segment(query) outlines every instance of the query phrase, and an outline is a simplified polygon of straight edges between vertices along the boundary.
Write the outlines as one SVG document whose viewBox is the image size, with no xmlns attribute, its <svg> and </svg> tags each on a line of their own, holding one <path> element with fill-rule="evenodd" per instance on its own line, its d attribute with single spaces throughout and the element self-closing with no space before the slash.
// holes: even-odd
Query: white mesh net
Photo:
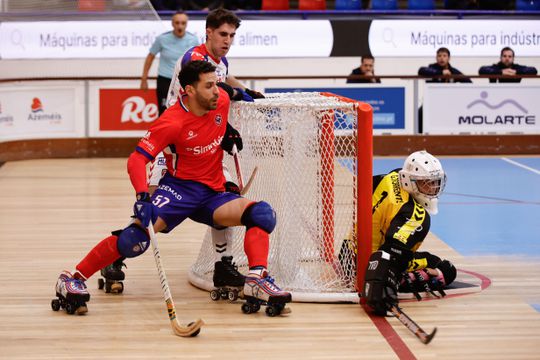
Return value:
<svg viewBox="0 0 540 360">
<path fill-rule="evenodd" d="M 354 226 L 356 215 L 356 141 L 357 103 L 343 101 L 336 97 L 324 96 L 318 93 L 275 93 L 254 103 L 236 102 L 231 106 L 230 123 L 242 133 L 244 148 L 239 155 L 246 183 L 256 166 L 258 170 L 250 188 L 245 196 L 256 201 L 263 200 L 271 204 L 277 214 L 277 225 L 270 237 L 269 272 L 279 286 L 293 293 L 293 301 L 344 301 L 357 302 L 358 298 L 355 286 L 355 269 L 352 250 L 342 244 Z M 209 230 L 205 236 L 198 258 L 190 271 L 190 283 L 206 290 L 213 290 L 212 278 L 215 259 L 215 252 Z M 240 271 L 247 274 L 247 259 L 243 250 L 244 227 L 234 227 L 234 238 L 229 246 Z M 234 171 L 232 157 L 226 156 L 227 167 Z"/>
</svg>

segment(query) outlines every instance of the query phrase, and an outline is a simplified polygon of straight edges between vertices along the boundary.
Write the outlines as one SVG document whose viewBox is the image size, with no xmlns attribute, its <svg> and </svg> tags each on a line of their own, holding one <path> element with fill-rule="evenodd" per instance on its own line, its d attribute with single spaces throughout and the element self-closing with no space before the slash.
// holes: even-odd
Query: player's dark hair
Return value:
<svg viewBox="0 0 540 360">
<path fill-rule="evenodd" d="M 505 51 L 510 51 L 512 52 L 512 56 L 515 57 L 515 54 L 513 49 L 509 47 L 504 47 L 501 51 L 500 55 L 502 58 L 502 56 Z"/>
<path fill-rule="evenodd" d="M 206 28 L 216 29 L 220 27 L 220 26 L 224 24 L 228 24 L 233 25 L 236 29 L 240 26 L 241 20 L 237 17 L 235 13 L 226 9 L 220 8 L 214 10 L 209 13 L 206 19 Z"/>
<path fill-rule="evenodd" d="M 445 47 L 442 47 L 438 49 L 436 53 L 438 54 L 442 52 L 447 53 L 447 54 L 450 58 L 450 53 L 449 49 Z"/>
<path fill-rule="evenodd" d="M 206 61 L 198 60 L 188 62 L 185 66 L 183 66 L 178 76 L 180 83 L 182 88 L 186 89 L 186 86 L 194 84 L 200 80 L 200 75 L 207 73 L 215 72 L 216 67 L 210 63 Z"/>
<path fill-rule="evenodd" d="M 363 62 L 365 60 L 370 60 L 368 59 L 375 60 L 373 56 L 371 55 L 362 55 L 361 58 L 361 62 Z"/>
</svg>

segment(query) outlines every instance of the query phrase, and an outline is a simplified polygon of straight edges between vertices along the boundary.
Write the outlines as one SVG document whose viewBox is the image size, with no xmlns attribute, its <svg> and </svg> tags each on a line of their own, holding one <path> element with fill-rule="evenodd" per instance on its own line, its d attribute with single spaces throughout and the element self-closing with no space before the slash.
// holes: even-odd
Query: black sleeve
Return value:
<svg viewBox="0 0 540 360">
<path fill-rule="evenodd" d="M 409 200 L 406 204 L 404 204 L 391 221 L 385 235 L 385 243 L 397 242 L 411 250 L 415 250 L 426 237 L 430 228 L 430 215 L 424 208 L 417 204 L 415 202 L 411 196 Z"/>
<path fill-rule="evenodd" d="M 230 100 L 231 98 L 231 101 L 234 95 L 234 90 L 231 86 L 224 82 L 218 82 L 217 85 L 219 87 L 226 91 L 229 96 Z"/>
<path fill-rule="evenodd" d="M 480 75 L 495 75 L 500 74 L 502 73 L 500 68 L 499 67 L 495 65 L 490 65 L 492 66 L 484 66 L 480 67 L 479 72 Z"/>
<path fill-rule="evenodd" d="M 535 67 L 531 67 L 519 65 L 515 64 L 515 69 L 517 74 L 524 75 L 535 75 L 537 74 L 537 70 Z"/>
<path fill-rule="evenodd" d="M 420 67 L 418 71 L 418 75 L 425 76 L 442 75 L 442 71 L 439 70 L 431 66 L 427 66 L 429 67 Z"/>
</svg>

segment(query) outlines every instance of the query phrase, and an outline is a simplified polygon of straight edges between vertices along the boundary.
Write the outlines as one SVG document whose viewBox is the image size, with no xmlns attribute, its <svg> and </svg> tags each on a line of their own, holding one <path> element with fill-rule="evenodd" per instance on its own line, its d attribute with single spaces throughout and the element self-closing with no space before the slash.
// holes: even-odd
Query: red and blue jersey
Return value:
<svg viewBox="0 0 540 360">
<path fill-rule="evenodd" d="M 217 108 L 202 116 L 197 116 L 191 113 L 183 103 L 181 98 L 180 102 L 166 110 L 160 118 L 151 126 L 146 134 L 139 142 L 136 148 L 137 152 L 143 155 L 151 162 L 162 150 L 166 156 L 167 172 L 171 175 L 179 179 L 196 181 L 206 185 L 216 191 L 224 191 L 225 179 L 222 168 L 223 152 L 220 145 L 225 133 L 228 117 L 230 101 L 226 92 L 221 89 L 218 101 Z M 134 182 L 134 187 L 137 192 L 141 191 Z M 143 182 L 146 183 L 146 176 Z"/>
<path fill-rule="evenodd" d="M 167 102 L 167 107 L 170 107 L 176 103 L 181 93 L 181 87 L 178 76 L 183 66 L 190 61 L 199 60 L 210 62 L 212 64 L 216 67 L 216 74 L 219 82 L 225 82 L 228 74 L 228 69 L 229 65 L 226 57 L 214 58 L 208 51 L 205 44 L 201 44 L 201 45 L 190 48 L 177 62 L 175 66 L 173 78 L 172 78 L 168 93 Z"/>
</svg>

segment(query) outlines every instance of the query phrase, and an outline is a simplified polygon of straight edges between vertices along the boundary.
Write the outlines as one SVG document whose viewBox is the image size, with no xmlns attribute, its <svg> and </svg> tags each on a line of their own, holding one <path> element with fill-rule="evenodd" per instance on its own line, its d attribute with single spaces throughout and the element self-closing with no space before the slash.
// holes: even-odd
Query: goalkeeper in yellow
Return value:
<svg viewBox="0 0 540 360">
<path fill-rule="evenodd" d="M 403 168 L 394 170 L 384 175 L 373 176 L 372 216 L 372 251 L 366 271 L 364 288 L 362 294 L 368 305 L 377 314 L 384 316 L 389 308 L 398 303 L 397 290 L 412 292 L 420 299 L 418 293 L 422 291 L 434 292 L 438 291 L 444 296 L 443 287 L 451 283 L 456 278 L 456 269 L 451 263 L 427 252 L 416 252 L 430 230 L 430 216 L 438 212 L 438 198 L 445 186 L 446 176 L 439 160 L 425 151 L 417 151 L 408 156 L 404 163 Z"/>
</svg>

